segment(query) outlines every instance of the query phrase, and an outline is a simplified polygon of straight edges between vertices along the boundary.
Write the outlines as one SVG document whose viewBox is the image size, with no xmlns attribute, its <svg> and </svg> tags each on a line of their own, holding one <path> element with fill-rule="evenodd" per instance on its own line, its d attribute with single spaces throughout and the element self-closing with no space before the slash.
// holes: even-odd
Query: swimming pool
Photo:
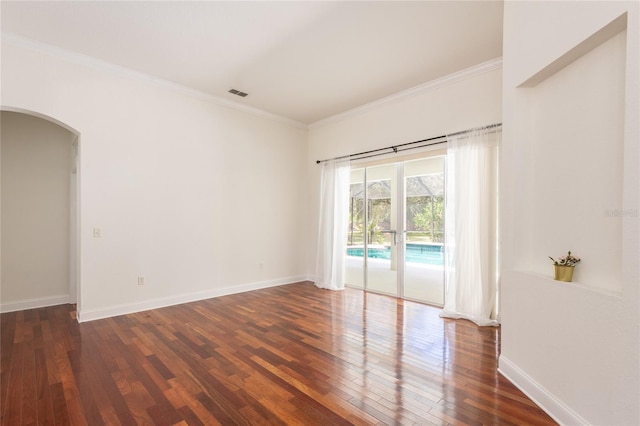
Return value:
<svg viewBox="0 0 640 426">
<path fill-rule="evenodd" d="M 443 246 L 435 244 L 423 244 L 407 243 L 406 246 L 405 256 L 406 262 L 443 266 Z M 382 259 L 389 260 L 391 251 L 390 247 L 370 247 L 368 250 L 368 258 L 373 259 Z M 347 250 L 347 256 L 364 257 L 364 247 L 350 247 Z"/>
</svg>

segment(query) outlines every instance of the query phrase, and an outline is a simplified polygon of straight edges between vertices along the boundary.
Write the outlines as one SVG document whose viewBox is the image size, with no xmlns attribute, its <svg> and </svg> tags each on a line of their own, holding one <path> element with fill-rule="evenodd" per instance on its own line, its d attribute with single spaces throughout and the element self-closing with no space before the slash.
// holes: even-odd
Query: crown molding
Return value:
<svg viewBox="0 0 640 426">
<path fill-rule="evenodd" d="M 393 103 L 491 71 L 502 68 L 502 58 L 497 58 L 422 84 L 315 122 L 307 124 L 282 116 L 236 102 L 176 83 L 145 73 L 137 71 L 89 56 L 3 31 L 0 35 L 2 42 L 50 55 L 69 62 L 121 77 L 140 81 L 184 95 L 230 109 L 246 113 L 301 129 L 311 129 L 320 127 L 368 112 L 389 104 Z"/>
<path fill-rule="evenodd" d="M 389 104 L 398 102 L 417 95 L 459 82 L 469 78 L 502 68 L 502 57 L 500 57 L 459 71 L 405 90 L 383 98 L 367 103 L 363 105 L 309 124 L 308 127 L 310 129 L 322 127 L 333 123 L 371 111 Z"/>
<path fill-rule="evenodd" d="M 10 33 L 2 32 L 0 36 L 3 42 L 53 56 L 69 62 L 121 77 L 145 82 L 184 95 L 220 106 L 289 125 L 296 128 L 307 129 L 307 125 L 298 121 L 239 103 L 154 76 L 79 53 Z"/>
</svg>

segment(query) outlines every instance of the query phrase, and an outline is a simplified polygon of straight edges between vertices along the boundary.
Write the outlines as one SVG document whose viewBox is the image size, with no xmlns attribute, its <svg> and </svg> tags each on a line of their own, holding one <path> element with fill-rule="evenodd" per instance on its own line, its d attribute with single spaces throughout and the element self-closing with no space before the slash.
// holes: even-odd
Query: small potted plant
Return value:
<svg viewBox="0 0 640 426">
<path fill-rule="evenodd" d="M 581 259 L 571 254 L 569 250 L 567 256 L 559 257 L 557 260 L 549 256 L 549 257 L 554 263 L 554 279 L 565 282 L 571 282 L 575 265 L 581 261 Z"/>
</svg>

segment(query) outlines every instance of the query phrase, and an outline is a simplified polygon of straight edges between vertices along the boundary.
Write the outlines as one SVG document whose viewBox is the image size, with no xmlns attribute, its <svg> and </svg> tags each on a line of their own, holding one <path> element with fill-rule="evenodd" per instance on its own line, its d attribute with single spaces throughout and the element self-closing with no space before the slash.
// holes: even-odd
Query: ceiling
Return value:
<svg viewBox="0 0 640 426">
<path fill-rule="evenodd" d="M 191 88 L 215 96 L 307 124 L 311 123 L 490 60 L 502 56 L 502 1 L 357 1 L 353 2 L 309 1 L 287 2 L 273 1 L 231 1 L 113 2 L 109 1 L 33 2 L 3 0 L 1 4 L 1 23 L 3 32 L 86 55 Z M 232 88 L 249 94 L 243 98 L 227 93 Z"/>
</svg>

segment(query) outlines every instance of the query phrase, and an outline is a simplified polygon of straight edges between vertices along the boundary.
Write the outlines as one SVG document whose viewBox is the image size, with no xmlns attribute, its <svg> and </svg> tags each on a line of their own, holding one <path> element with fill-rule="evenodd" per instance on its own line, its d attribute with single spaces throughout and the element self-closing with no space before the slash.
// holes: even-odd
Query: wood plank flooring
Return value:
<svg viewBox="0 0 640 426">
<path fill-rule="evenodd" d="M 496 371 L 499 348 L 499 328 L 479 328 L 469 322 L 441 319 L 437 308 L 352 289 L 338 292 L 317 289 L 310 283 L 299 283 L 79 324 L 74 319 L 73 305 L 67 305 L 1 314 L 1 425 L 257 425 L 262 424 L 289 425 L 494 425 L 553 425 L 554 421 Z"/>
</svg>

